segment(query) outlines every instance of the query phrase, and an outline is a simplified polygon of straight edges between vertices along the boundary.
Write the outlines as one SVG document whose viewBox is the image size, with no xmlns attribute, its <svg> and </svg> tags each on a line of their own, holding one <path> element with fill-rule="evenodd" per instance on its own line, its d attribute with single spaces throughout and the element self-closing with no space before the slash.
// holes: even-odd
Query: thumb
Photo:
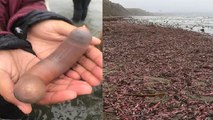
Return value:
<svg viewBox="0 0 213 120">
<path fill-rule="evenodd" d="M 73 31 L 76 27 L 66 22 L 62 21 L 56 21 L 59 23 L 56 23 L 54 27 L 55 27 L 55 31 L 60 34 L 64 36 L 68 36 L 69 35 L 71 31 Z"/>
<path fill-rule="evenodd" d="M 0 73 L 1 78 L 0 79 L 0 95 L 8 102 L 13 104 L 19 108 L 23 113 L 28 114 L 29 114 L 32 110 L 31 104 L 24 103 L 16 99 L 13 92 L 14 87 L 14 83 L 11 79 L 8 73 L 4 71 L 1 70 Z"/>
</svg>

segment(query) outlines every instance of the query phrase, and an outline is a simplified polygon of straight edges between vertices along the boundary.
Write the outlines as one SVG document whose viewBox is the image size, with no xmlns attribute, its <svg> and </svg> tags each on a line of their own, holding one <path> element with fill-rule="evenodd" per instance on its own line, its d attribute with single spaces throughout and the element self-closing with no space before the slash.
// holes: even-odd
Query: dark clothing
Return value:
<svg viewBox="0 0 213 120">
<path fill-rule="evenodd" d="M 53 19 L 58 20 L 62 20 L 71 24 L 70 20 L 62 16 L 52 12 L 48 12 L 44 3 L 44 0 L 0 0 L 0 50 L 17 49 L 19 48 L 29 52 L 33 54 L 35 54 L 32 49 L 32 47 L 30 43 L 26 40 L 27 36 L 27 32 L 28 28 L 35 24 L 44 20 Z M 10 103 L 6 102 L 2 96 L 0 96 L 0 118 L 7 119 L 22 119 L 26 117 L 26 115 L 21 112 L 16 106 Z"/>
<path fill-rule="evenodd" d="M 11 29 L 14 23 L 27 14 L 33 10 L 46 10 L 46 7 L 44 3 L 44 0 L 0 0 L 0 49 L 13 49 L 20 48 L 32 53 L 33 53 L 32 48 L 30 43 L 25 40 L 22 40 L 16 36 L 12 33 Z"/>
<path fill-rule="evenodd" d="M 45 3 L 44 5 L 44 0 L 0 0 L 0 43 L 2 48 L 0 49 L 7 49 L 21 47 L 31 47 L 31 45 L 27 42 L 23 40 L 19 40 L 11 31 L 11 28 L 14 23 L 15 22 L 20 18 L 27 14 L 33 10 L 46 10 Z M 21 119 L 25 117 L 25 116 L 16 106 L 12 104 L 7 102 L 0 96 L 0 120 L 1 118 L 6 119 Z"/>
<path fill-rule="evenodd" d="M 26 117 L 28 115 L 25 115 L 14 105 L 7 102 L 0 96 L 0 120 L 1 118 L 4 119 L 22 119 Z"/>
<path fill-rule="evenodd" d="M 0 50 L 3 49 L 3 50 L 14 49 L 22 49 L 35 55 L 35 53 L 33 52 L 31 44 L 26 40 L 27 36 L 27 34 L 28 28 L 37 23 L 44 20 L 53 19 L 58 20 L 62 20 L 71 24 L 70 20 L 64 17 L 53 12 L 44 11 L 34 10 L 21 17 L 13 23 L 12 27 L 10 28 L 10 32 L 13 32 L 11 33 L 0 35 Z"/>
<path fill-rule="evenodd" d="M 88 9 L 89 4 L 91 0 L 73 0 L 74 8 L 74 14 L 72 20 L 75 22 L 84 21 L 87 15 Z"/>
<path fill-rule="evenodd" d="M 30 12 L 34 10 L 46 10 L 45 3 L 44 5 L 44 0 L 0 0 L 0 27 L 1 27 L 3 31 L 0 31 L 0 34 L 6 34 L 11 33 L 10 30 L 10 29 L 15 21 L 16 21 L 21 17 L 22 17 Z"/>
</svg>

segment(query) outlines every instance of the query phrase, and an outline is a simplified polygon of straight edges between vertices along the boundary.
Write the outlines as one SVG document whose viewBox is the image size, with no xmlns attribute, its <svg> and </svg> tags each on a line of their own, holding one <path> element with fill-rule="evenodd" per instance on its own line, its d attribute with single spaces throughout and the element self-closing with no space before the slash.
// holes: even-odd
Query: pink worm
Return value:
<svg viewBox="0 0 213 120">
<path fill-rule="evenodd" d="M 86 51 L 92 38 L 91 34 L 90 34 L 89 30 L 84 27 L 80 27 L 73 30 L 63 43 L 51 54 L 46 58 L 42 60 L 35 65 L 25 73 L 23 74 L 15 85 L 14 88 L 14 94 L 17 99 L 23 102 L 28 103 L 35 103 L 39 101 L 45 96 L 46 90 L 46 85 L 53 80 L 57 78 L 64 73 L 70 69 L 80 58 Z"/>
</svg>

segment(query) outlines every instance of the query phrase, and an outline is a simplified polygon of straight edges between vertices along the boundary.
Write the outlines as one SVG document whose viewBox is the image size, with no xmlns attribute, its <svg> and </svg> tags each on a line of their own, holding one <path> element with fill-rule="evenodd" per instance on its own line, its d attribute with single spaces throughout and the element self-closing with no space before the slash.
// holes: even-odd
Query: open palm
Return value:
<svg viewBox="0 0 213 120">
<path fill-rule="evenodd" d="M 40 61 L 40 59 L 30 53 L 26 52 L 22 50 L 12 50 L 8 51 L 0 51 L 0 60 L 1 58 L 0 67 L 0 77 L 1 75 L 0 83 L 0 94 L 5 100 L 14 104 L 25 113 L 30 113 L 32 109 L 30 104 L 23 103 L 19 101 L 15 98 L 13 93 L 14 85 L 17 82 L 21 75 L 38 62 Z M 50 104 L 55 103 L 62 102 L 66 100 L 70 100 L 76 98 L 78 94 L 79 95 L 86 94 L 90 94 L 92 90 L 91 86 L 86 82 L 71 78 L 64 75 L 63 74 L 60 78 L 50 82 L 47 86 L 47 92 L 44 98 L 40 101 L 39 100 L 39 104 Z"/>
<path fill-rule="evenodd" d="M 52 20 L 49 20 L 42 22 L 35 25 L 29 30 L 27 39 L 31 42 L 33 49 L 36 54 L 36 56 L 32 54 L 19 49 L 17 50 L 4 51 L 0 51 L 0 77 L 1 75 L 0 84 L 0 95 L 4 97 L 5 100 L 16 105 L 20 109 L 26 114 L 31 112 L 32 108 L 30 104 L 23 103 L 19 101 L 14 97 L 13 90 L 14 85 L 18 80 L 23 73 L 24 73 L 30 68 L 41 60 L 45 58 L 55 50 L 75 27 L 66 23 L 62 21 Z M 68 72 L 62 75 L 57 79 L 50 82 L 47 86 L 47 92 L 45 96 L 38 104 L 49 104 L 61 102 L 73 99 L 77 97 L 77 95 L 89 94 L 93 91 L 91 86 L 99 85 L 102 79 L 102 53 L 97 49 L 93 45 L 101 43 L 97 38 L 93 38 L 92 42 L 85 55 L 81 57 L 77 64 L 71 68 Z"/>
<path fill-rule="evenodd" d="M 65 22 L 58 20 L 48 20 L 37 24 L 34 26 L 29 30 L 27 39 L 32 45 L 33 49 L 38 57 L 41 59 L 45 58 L 50 54 L 62 43 L 72 30 L 73 30 L 77 27 L 75 27 Z M 76 65 L 72 67 L 72 69 L 67 73 L 68 77 L 70 77 L 76 79 L 81 79 L 87 81 L 90 85 L 95 86 L 99 85 L 102 79 L 102 53 L 96 48 L 93 46 L 100 43 L 100 40 L 94 37 L 93 38 L 91 44 L 85 55 L 81 57 L 81 58 Z"/>
</svg>

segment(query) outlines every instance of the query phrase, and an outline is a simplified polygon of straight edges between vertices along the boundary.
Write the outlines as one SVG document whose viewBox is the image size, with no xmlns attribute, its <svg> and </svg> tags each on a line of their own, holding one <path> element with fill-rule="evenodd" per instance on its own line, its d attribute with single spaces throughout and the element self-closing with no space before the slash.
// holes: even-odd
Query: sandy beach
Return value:
<svg viewBox="0 0 213 120">
<path fill-rule="evenodd" d="M 104 118 L 107 120 L 107 117 L 113 117 L 113 120 L 154 120 L 169 119 L 184 120 L 195 119 L 199 120 L 204 119 L 213 120 L 213 63 L 213 37 L 211 36 L 185 30 L 158 26 L 154 25 L 132 24 L 122 19 L 105 19 L 103 23 L 104 39 L 104 81 L 103 85 L 104 97 Z"/>
</svg>

